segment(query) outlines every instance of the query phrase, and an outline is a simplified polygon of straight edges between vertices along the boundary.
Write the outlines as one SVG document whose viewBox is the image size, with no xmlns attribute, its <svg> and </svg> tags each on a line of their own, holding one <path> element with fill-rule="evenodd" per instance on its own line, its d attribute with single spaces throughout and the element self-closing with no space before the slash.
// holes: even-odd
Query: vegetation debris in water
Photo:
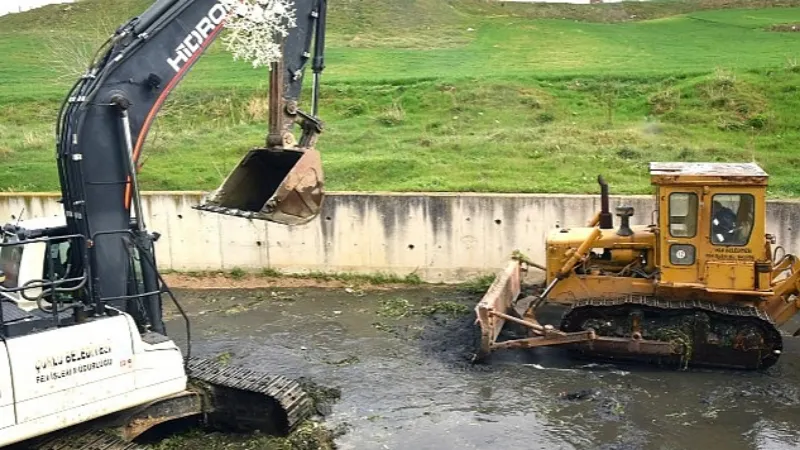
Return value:
<svg viewBox="0 0 800 450">
<path fill-rule="evenodd" d="M 314 421 L 306 421 L 297 427 L 292 433 L 285 437 L 270 436 L 258 433 L 248 434 L 232 434 L 216 432 L 206 432 L 200 429 L 192 429 L 186 432 L 171 436 L 151 446 L 152 450 L 193 450 L 197 449 L 210 450 L 332 450 L 336 448 L 334 441 L 341 433 L 329 429 L 322 423 Z"/>
<path fill-rule="evenodd" d="M 383 301 L 378 314 L 385 317 L 396 318 L 402 318 L 416 316 L 431 316 L 440 314 L 451 317 L 457 317 L 469 313 L 470 308 L 463 304 L 453 301 L 438 301 L 427 305 L 415 306 L 408 300 L 403 298 L 392 298 Z"/>
<path fill-rule="evenodd" d="M 340 366 L 350 365 L 359 362 L 358 356 L 354 355 L 349 355 L 348 357 L 336 360 L 325 360 L 326 363 L 331 365 Z"/>
<path fill-rule="evenodd" d="M 221 365 L 226 366 L 230 363 L 232 356 L 230 352 L 224 352 L 217 356 L 216 359 Z"/>
</svg>

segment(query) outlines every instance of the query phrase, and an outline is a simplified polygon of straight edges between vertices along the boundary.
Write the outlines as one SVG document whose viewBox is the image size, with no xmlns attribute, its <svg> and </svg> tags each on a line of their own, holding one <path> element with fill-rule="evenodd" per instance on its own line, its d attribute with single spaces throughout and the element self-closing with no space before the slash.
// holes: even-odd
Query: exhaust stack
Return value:
<svg viewBox="0 0 800 450">
<path fill-rule="evenodd" d="M 609 203 L 609 190 L 608 185 L 601 174 L 598 178 L 598 182 L 601 188 L 601 210 L 599 218 L 599 225 L 600 229 L 613 229 L 613 217 L 610 212 Z"/>
</svg>

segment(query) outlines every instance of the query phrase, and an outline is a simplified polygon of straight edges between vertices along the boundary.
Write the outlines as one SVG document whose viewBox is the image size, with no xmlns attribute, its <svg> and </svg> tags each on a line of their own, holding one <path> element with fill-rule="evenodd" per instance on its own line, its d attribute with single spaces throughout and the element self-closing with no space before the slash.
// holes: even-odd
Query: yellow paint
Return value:
<svg viewBox="0 0 800 450">
<path fill-rule="evenodd" d="M 724 303 L 734 302 L 743 305 L 756 305 L 766 311 L 780 326 L 800 310 L 800 302 L 790 296 L 800 294 L 800 262 L 772 261 L 770 239 L 766 233 L 766 204 L 767 174 L 754 164 L 733 165 L 680 163 L 656 163 L 650 166 L 656 209 L 653 224 L 632 226 L 633 234 L 626 237 L 618 234 L 620 219 L 616 217 L 613 229 L 599 229 L 599 213 L 590 218 L 588 227 L 559 229 L 551 233 L 546 240 L 547 284 L 559 278 L 547 299 L 552 302 L 568 304 L 582 299 L 636 294 L 678 299 L 700 299 Z M 757 263 L 763 268 L 757 272 Z"/>
</svg>

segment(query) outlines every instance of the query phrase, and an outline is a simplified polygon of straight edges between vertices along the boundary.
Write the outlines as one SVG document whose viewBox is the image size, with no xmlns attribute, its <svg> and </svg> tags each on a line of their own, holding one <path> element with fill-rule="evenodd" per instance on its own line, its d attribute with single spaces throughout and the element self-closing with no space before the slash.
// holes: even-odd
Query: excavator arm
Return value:
<svg viewBox="0 0 800 450">
<path fill-rule="evenodd" d="M 72 265 L 89 273 L 88 293 L 98 313 L 102 313 L 104 302 L 125 310 L 144 299 L 147 325 L 162 333 L 160 296 L 151 245 L 158 236 L 146 232 L 137 179 L 138 162 L 148 133 L 166 99 L 213 42 L 223 33 L 225 22 L 235 13 L 218 0 L 157 0 L 146 11 L 119 27 L 101 47 L 88 70 L 72 87 L 59 112 L 57 128 L 57 161 L 68 234 L 85 236 L 88 250 L 72 252 Z M 305 223 L 317 215 L 323 199 L 323 183 L 320 159 L 314 145 L 323 125 L 318 118 L 319 78 L 324 68 L 324 45 L 326 0 L 294 0 L 294 25 L 282 42 L 283 58 L 270 66 L 269 130 L 266 146 L 251 149 L 218 190 L 209 195 L 197 209 L 218 213 L 288 224 Z M 150 261 L 140 262 L 145 293 L 131 294 L 132 241 Z M 311 114 L 301 111 L 298 104 L 306 69 L 310 62 L 313 72 Z M 301 139 L 295 140 L 291 130 L 298 123 L 302 131 Z"/>
</svg>

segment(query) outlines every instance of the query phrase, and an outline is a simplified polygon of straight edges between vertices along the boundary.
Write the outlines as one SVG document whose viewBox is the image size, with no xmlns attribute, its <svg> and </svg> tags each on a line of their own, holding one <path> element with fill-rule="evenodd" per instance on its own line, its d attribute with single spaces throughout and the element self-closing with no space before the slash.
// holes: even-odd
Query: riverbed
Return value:
<svg viewBox="0 0 800 450">
<path fill-rule="evenodd" d="M 470 310 L 480 298 L 480 293 L 445 287 L 414 287 L 364 291 L 348 288 L 274 288 L 250 290 L 181 290 L 176 292 L 192 323 L 192 354 L 200 356 L 223 356 L 233 365 L 251 367 L 296 378 L 302 377 L 341 391 L 341 398 L 333 404 L 325 425 L 344 431 L 335 441 L 339 449 L 631 449 L 800 449 L 800 340 L 787 336 L 781 360 L 766 373 L 712 370 L 677 370 L 638 365 L 609 364 L 574 359 L 559 349 L 510 350 L 494 354 L 487 364 L 473 366 L 467 362 L 474 338 Z M 173 314 L 167 324 L 172 337 L 185 348 L 183 322 Z"/>
</svg>

